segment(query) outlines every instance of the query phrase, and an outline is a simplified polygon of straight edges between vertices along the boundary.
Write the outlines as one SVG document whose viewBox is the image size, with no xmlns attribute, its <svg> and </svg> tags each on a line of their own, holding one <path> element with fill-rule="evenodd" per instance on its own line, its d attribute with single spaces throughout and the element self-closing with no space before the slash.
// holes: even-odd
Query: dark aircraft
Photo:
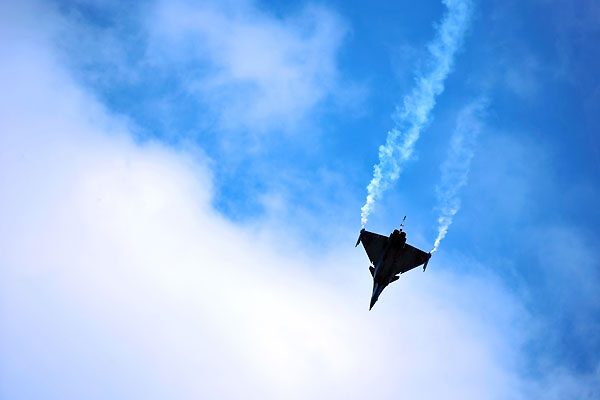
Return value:
<svg viewBox="0 0 600 400">
<path fill-rule="evenodd" d="M 423 272 L 426 269 L 428 262 L 431 257 L 431 253 L 427 253 L 416 248 L 406 243 L 406 233 L 401 231 L 404 224 L 404 219 L 399 230 L 394 230 L 388 237 L 367 231 L 363 228 L 361 231 L 355 247 L 362 242 L 366 252 L 372 264 L 369 268 L 374 282 L 369 311 L 373 306 L 385 287 L 390 283 L 399 279 L 399 275 L 423 264 Z"/>
</svg>

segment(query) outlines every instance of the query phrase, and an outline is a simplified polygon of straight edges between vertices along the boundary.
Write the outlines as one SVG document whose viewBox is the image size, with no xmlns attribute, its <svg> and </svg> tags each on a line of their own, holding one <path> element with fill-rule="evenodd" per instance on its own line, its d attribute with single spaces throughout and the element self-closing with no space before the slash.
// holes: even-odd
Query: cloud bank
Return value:
<svg viewBox="0 0 600 400">
<path fill-rule="evenodd" d="M 402 165 L 411 158 L 421 131 L 429 121 L 429 115 L 435 104 L 435 98 L 444 91 L 444 82 L 451 70 L 456 51 L 460 48 L 465 33 L 468 28 L 472 11 L 472 5 L 470 0 L 448 0 L 444 2 L 448 10 L 437 30 L 435 39 L 428 45 L 428 69 L 417 74 L 416 85 L 410 94 L 404 98 L 402 107 L 397 109 L 394 115 L 395 127 L 388 132 L 386 143 L 379 148 L 379 162 L 374 167 L 373 178 L 367 187 L 368 194 L 365 205 L 361 209 L 361 223 L 364 228 L 375 203 L 398 177 L 402 170 Z"/>
<path fill-rule="evenodd" d="M 347 34 L 347 28 L 343 20 L 334 12 L 316 5 L 301 7 L 293 13 L 282 16 L 274 14 L 250 1 L 227 2 L 210 0 L 201 2 L 179 1 L 158 1 L 142 6 L 89 7 L 109 22 L 103 24 L 88 15 L 87 9 L 78 4 L 65 6 L 70 29 L 63 34 L 66 47 L 77 65 L 84 73 L 83 79 L 101 87 L 108 98 L 115 86 L 144 93 L 145 97 L 138 100 L 150 114 L 159 113 L 161 118 L 169 120 L 170 113 L 197 115 L 196 129 L 249 135 L 280 134 L 293 131 L 310 120 L 316 106 L 331 98 L 342 101 L 347 90 L 341 82 L 337 62 L 338 51 Z M 177 119 L 171 116 L 170 125 L 179 127 Z M 77 39 L 68 39 L 74 29 L 77 33 Z M 165 106 L 165 99 L 172 100 Z"/>
<path fill-rule="evenodd" d="M 161 55 L 186 58 L 205 65 L 203 73 L 189 77 L 188 90 L 200 96 L 220 118 L 221 125 L 228 128 L 244 128 L 256 131 L 293 126 L 319 102 L 334 91 L 338 77 L 335 56 L 345 34 L 345 27 L 335 15 L 322 8 L 308 7 L 295 17 L 280 19 L 260 11 L 252 5 L 244 3 L 231 7 L 214 2 L 194 5 L 178 2 L 162 2 L 157 9 L 157 18 L 152 18 L 152 47 L 156 44 Z"/>
</svg>

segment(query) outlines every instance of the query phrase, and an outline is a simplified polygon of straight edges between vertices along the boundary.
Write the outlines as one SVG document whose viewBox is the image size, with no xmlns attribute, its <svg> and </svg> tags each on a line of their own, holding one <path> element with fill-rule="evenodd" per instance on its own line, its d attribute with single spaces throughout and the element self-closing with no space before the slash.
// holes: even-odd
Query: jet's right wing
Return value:
<svg viewBox="0 0 600 400">
<path fill-rule="evenodd" d="M 386 246 L 388 241 L 388 237 L 384 236 L 374 233 L 368 231 L 362 230 L 357 243 L 362 242 L 366 252 L 371 262 L 375 265 L 381 254 L 384 250 Z"/>
<path fill-rule="evenodd" d="M 400 254 L 399 259 L 396 259 L 394 263 L 394 268 L 393 270 L 394 274 L 400 274 L 408 271 L 423 264 L 426 266 L 431 256 L 431 254 L 418 249 L 406 243 L 403 250 Z"/>
</svg>

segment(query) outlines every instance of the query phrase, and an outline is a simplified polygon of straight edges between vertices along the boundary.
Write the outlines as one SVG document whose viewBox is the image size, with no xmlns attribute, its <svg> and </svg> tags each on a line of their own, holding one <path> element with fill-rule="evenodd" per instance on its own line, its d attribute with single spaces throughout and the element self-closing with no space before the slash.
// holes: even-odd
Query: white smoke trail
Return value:
<svg viewBox="0 0 600 400">
<path fill-rule="evenodd" d="M 379 147 L 379 162 L 374 167 L 373 178 L 367 187 L 368 193 L 365 205 L 361 209 L 361 222 L 364 227 L 376 200 L 380 198 L 383 192 L 398 178 L 401 171 L 401 164 L 409 160 L 413 152 L 414 146 L 419 137 L 421 129 L 425 126 L 429 119 L 429 114 L 435 104 L 435 97 L 443 92 L 445 79 L 451 70 L 455 53 L 461 44 L 470 19 L 472 7 L 471 0 L 442 0 L 448 10 L 438 28 L 435 39 L 427 45 L 429 59 L 427 70 L 416 74 L 416 85 L 410 94 L 404 97 L 402 107 L 397 107 L 396 111 L 393 116 L 395 126 L 388 134 L 385 145 Z"/>
<path fill-rule="evenodd" d="M 470 168 L 471 161 L 473 157 L 476 140 L 481 130 L 481 119 L 487 107 L 488 101 L 483 98 L 462 109 L 457 118 L 456 127 L 451 139 L 447 157 L 441 167 L 441 176 L 440 183 L 436 188 L 438 204 L 440 215 L 438 219 L 438 234 L 432 252 L 437 250 L 441 241 L 445 236 L 454 216 L 460 208 L 460 200 L 458 193 L 462 187 L 466 185 Z"/>
</svg>

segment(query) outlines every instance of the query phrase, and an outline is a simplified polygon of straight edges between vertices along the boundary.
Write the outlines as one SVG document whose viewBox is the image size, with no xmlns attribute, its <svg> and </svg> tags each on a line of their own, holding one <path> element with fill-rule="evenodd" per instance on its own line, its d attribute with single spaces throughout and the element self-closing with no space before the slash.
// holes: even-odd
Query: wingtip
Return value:
<svg viewBox="0 0 600 400">
<path fill-rule="evenodd" d="M 362 235 L 365 230 L 366 229 L 362 228 L 359 234 L 359 236 L 355 245 L 356 248 L 359 244 L 361 240 L 362 236 Z"/>
</svg>

